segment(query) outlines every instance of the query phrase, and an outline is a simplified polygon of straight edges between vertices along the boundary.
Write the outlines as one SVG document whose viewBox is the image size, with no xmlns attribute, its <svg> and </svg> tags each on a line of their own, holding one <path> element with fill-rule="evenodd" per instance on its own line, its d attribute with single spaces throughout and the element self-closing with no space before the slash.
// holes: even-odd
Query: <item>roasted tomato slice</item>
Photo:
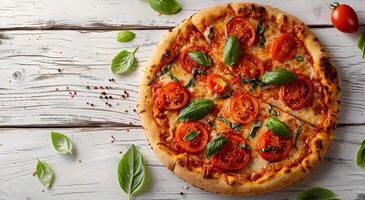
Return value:
<svg viewBox="0 0 365 200">
<path fill-rule="evenodd" d="M 287 106 L 294 110 L 298 110 L 303 108 L 308 105 L 311 101 L 313 94 L 313 85 L 311 80 L 308 76 L 301 74 L 297 74 L 298 78 L 298 79 L 291 83 L 286 85 L 282 85 L 280 89 L 280 98 L 284 101 Z"/>
<path fill-rule="evenodd" d="M 225 135 L 228 140 L 228 141 L 223 147 L 220 151 L 213 155 L 211 160 L 213 165 L 218 168 L 225 170 L 239 170 L 245 168 L 250 163 L 251 159 L 251 152 L 249 147 L 245 139 L 240 136 L 239 136 L 233 132 L 230 132 L 226 134 Z"/>
<path fill-rule="evenodd" d="M 289 34 L 283 34 L 275 39 L 271 47 L 271 53 L 273 58 L 281 62 L 289 60 L 293 58 L 296 52 L 296 42 L 294 38 Z"/>
<path fill-rule="evenodd" d="M 227 89 L 228 84 L 226 80 L 225 80 L 223 76 L 216 74 L 210 74 L 209 76 L 208 74 L 207 80 L 208 86 L 212 92 L 216 93 L 220 93 L 224 91 L 225 91 L 226 87 Z"/>
<path fill-rule="evenodd" d="M 260 79 L 263 74 L 265 70 L 264 66 L 262 62 L 259 58 L 255 56 L 250 54 L 245 54 L 247 55 L 242 56 L 239 62 L 239 66 L 242 72 L 247 78 L 252 79 Z"/>
<path fill-rule="evenodd" d="M 245 94 L 240 95 L 232 97 L 230 100 L 229 105 L 229 110 L 232 117 L 235 121 L 242 124 L 246 124 L 253 121 L 257 118 L 259 109 L 257 100 L 250 96 Z"/>
<path fill-rule="evenodd" d="M 177 110 L 183 108 L 188 103 L 190 98 L 190 94 L 188 90 L 186 89 L 180 84 L 176 82 L 170 82 L 162 87 L 159 92 L 158 95 L 157 100 L 157 104 L 160 109 L 169 110 Z"/>
<path fill-rule="evenodd" d="M 199 51 L 203 53 L 208 55 L 208 53 L 204 47 L 196 46 L 190 46 L 192 47 L 185 48 L 181 53 L 179 57 L 179 61 L 181 65 L 185 71 L 191 73 L 192 71 L 192 69 L 196 68 L 203 69 L 203 70 L 207 68 L 205 67 L 200 65 L 196 62 L 193 60 L 191 58 L 188 54 L 190 51 Z"/>
<path fill-rule="evenodd" d="M 276 161 L 284 159 L 289 156 L 290 151 L 292 147 L 292 143 L 293 143 L 291 138 L 284 138 L 274 134 L 271 130 L 267 130 L 264 134 L 259 137 L 257 144 L 257 150 L 259 153 L 265 160 L 270 161 Z"/>
<path fill-rule="evenodd" d="M 187 122 L 185 123 L 184 123 L 178 127 L 175 133 L 175 137 L 178 145 L 184 152 L 193 153 L 197 153 L 203 150 L 205 147 L 208 141 L 209 137 L 208 133 L 205 127 L 202 123 L 198 122 Z M 187 138 L 188 133 L 189 134 L 195 134 L 191 132 L 197 132 L 193 138 Z"/>
<path fill-rule="evenodd" d="M 240 42 L 241 48 L 245 48 L 244 49 L 252 47 L 254 43 L 256 35 L 256 32 L 252 24 L 243 17 L 235 17 L 227 23 L 226 28 L 228 37 L 229 36 L 234 35 L 238 38 Z"/>
</svg>

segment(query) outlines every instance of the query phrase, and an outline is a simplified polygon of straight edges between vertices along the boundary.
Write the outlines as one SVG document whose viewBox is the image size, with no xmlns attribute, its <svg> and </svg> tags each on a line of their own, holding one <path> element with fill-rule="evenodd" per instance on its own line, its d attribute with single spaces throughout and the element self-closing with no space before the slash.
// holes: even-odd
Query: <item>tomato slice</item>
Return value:
<svg viewBox="0 0 365 200">
<path fill-rule="evenodd" d="M 216 167 L 220 169 L 227 170 L 239 170 L 244 168 L 249 165 L 249 164 L 251 160 L 251 152 L 247 143 L 245 139 L 242 137 L 233 132 L 230 132 L 225 134 L 225 135 L 228 140 L 228 141 L 223 147 L 220 151 L 213 155 L 211 160 L 213 165 Z"/>
<path fill-rule="evenodd" d="M 280 89 L 280 98 L 284 101 L 287 106 L 294 110 L 298 110 L 303 108 L 307 106 L 311 101 L 313 94 L 313 85 L 311 80 L 308 76 L 301 74 L 297 73 L 298 79 L 289 84 L 285 85 L 282 85 Z"/>
<path fill-rule="evenodd" d="M 263 74 L 265 70 L 264 66 L 262 62 L 259 58 L 254 55 L 248 54 L 244 54 L 246 55 L 242 56 L 239 62 L 239 66 L 242 72 L 247 78 L 252 79 L 260 79 Z"/>
<path fill-rule="evenodd" d="M 291 138 L 284 138 L 279 136 L 275 134 L 271 131 L 267 130 L 264 134 L 259 137 L 257 144 L 257 150 L 259 153 L 265 160 L 270 161 L 276 161 L 281 160 L 289 156 L 290 151 L 292 147 L 292 143 L 293 143 Z"/>
<path fill-rule="evenodd" d="M 235 17 L 227 23 L 226 27 L 227 33 L 228 36 L 235 35 L 239 40 L 242 48 L 246 49 L 252 47 L 254 43 L 256 35 L 256 33 L 255 29 L 249 21 L 248 21 L 243 17 Z"/>
<path fill-rule="evenodd" d="M 208 53 L 204 47 L 196 46 L 192 46 L 187 48 L 182 51 L 179 57 L 179 61 L 181 65 L 185 71 L 191 73 L 193 68 L 198 68 L 203 70 L 207 68 L 205 67 L 200 65 L 196 62 L 193 60 L 191 58 L 188 54 L 190 51 L 199 51 L 203 53 L 208 55 Z"/>
<path fill-rule="evenodd" d="M 208 86 L 212 92 L 217 93 L 219 93 L 224 92 L 228 85 L 223 76 L 216 74 L 210 74 L 209 76 L 208 74 L 207 80 Z"/>
<path fill-rule="evenodd" d="M 276 38 L 273 43 L 271 47 L 271 53 L 273 58 L 281 62 L 289 60 L 293 58 L 296 52 L 296 42 L 294 38 L 289 34 L 282 34 L 282 35 Z"/>
<path fill-rule="evenodd" d="M 178 145 L 184 152 L 193 153 L 197 153 L 203 150 L 205 147 L 208 141 L 209 137 L 208 133 L 205 127 L 202 123 L 198 122 L 187 122 L 185 123 L 184 123 L 178 127 L 175 133 L 175 137 Z M 194 131 L 195 131 L 199 133 L 194 139 L 190 140 L 184 140 L 184 136 Z"/>
<path fill-rule="evenodd" d="M 190 98 L 190 94 L 188 90 L 183 87 L 180 83 L 176 82 L 170 82 L 162 87 L 159 92 L 158 95 L 157 100 L 157 104 L 160 109 L 171 110 L 177 110 L 182 108 L 186 105 L 188 104 Z"/>
<path fill-rule="evenodd" d="M 253 121 L 257 118 L 259 109 L 257 100 L 250 96 L 245 94 L 240 95 L 232 97 L 230 100 L 229 105 L 230 114 L 235 121 L 242 124 L 246 124 Z"/>
</svg>

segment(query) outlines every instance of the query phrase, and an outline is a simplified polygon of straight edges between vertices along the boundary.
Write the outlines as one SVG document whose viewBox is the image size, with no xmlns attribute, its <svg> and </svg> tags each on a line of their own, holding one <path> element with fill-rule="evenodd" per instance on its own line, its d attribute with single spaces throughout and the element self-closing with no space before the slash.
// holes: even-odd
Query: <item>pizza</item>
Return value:
<svg viewBox="0 0 365 200">
<path fill-rule="evenodd" d="M 323 158 L 333 137 L 339 111 L 339 78 L 333 63 L 316 37 L 303 22 L 277 9 L 253 3 L 232 3 L 202 10 L 169 31 L 157 47 L 150 61 L 145 68 L 139 92 L 138 109 L 142 125 L 151 146 L 164 165 L 180 178 L 195 186 L 211 192 L 229 194 L 252 195 L 266 193 L 283 188 L 299 181 L 312 170 Z"/>
</svg>

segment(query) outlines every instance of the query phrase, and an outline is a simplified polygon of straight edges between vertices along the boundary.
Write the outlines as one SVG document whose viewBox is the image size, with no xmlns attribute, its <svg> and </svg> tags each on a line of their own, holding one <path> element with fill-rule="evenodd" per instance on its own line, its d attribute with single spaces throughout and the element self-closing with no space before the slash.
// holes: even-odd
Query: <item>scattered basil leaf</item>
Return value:
<svg viewBox="0 0 365 200">
<path fill-rule="evenodd" d="M 192 71 L 192 76 L 193 76 L 191 80 L 185 85 L 185 88 L 190 88 L 195 86 L 196 82 L 197 75 L 206 75 L 206 72 L 205 71 L 198 68 L 194 68 Z"/>
<path fill-rule="evenodd" d="M 182 122 L 193 121 L 198 120 L 202 118 L 209 113 L 212 108 L 214 107 L 214 103 L 212 100 L 204 99 L 198 99 L 200 100 L 195 100 L 191 102 L 188 106 L 184 107 L 180 112 L 178 117 L 178 121 Z"/>
<path fill-rule="evenodd" d="M 261 124 L 262 126 L 261 121 L 257 120 L 253 125 L 250 130 L 249 135 L 248 133 L 248 138 L 251 139 L 255 137 L 257 131 L 261 126 Z"/>
<path fill-rule="evenodd" d="M 179 82 L 179 80 L 173 75 L 171 71 L 168 71 L 167 74 L 170 78 L 176 82 Z"/>
<path fill-rule="evenodd" d="M 198 51 L 190 51 L 189 53 L 188 51 L 188 56 L 194 61 L 200 65 L 206 67 L 211 67 L 212 65 L 211 59 L 210 59 L 208 55 L 207 55 L 202 52 Z"/>
<path fill-rule="evenodd" d="M 194 140 L 194 139 L 200 135 L 200 132 L 198 131 L 192 131 L 188 133 L 183 137 L 183 140 L 188 141 Z"/>
<path fill-rule="evenodd" d="M 281 150 L 281 148 L 277 146 L 273 146 L 271 147 L 266 147 L 261 149 L 262 152 L 266 152 L 279 151 Z"/>
<path fill-rule="evenodd" d="M 265 84 L 270 85 L 281 85 L 290 83 L 295 80 L 297 79 L 297 75 L 291 71 L 284 68 L 279 68 L 269 72 L 265 72 L 262 77 L 261 81 Z"/>
<path fill-rule="evenodd" d="M 230 128 L 233 130 L 237 131 L 241 130 L 241 126 L 242 127 L 240 124 L 231 122 L 224 118 L 219 117 L 219 118 L 216 119 L 224 123 Z"/>
<path fill-rule="evenodd" d="M 51 137 L 52 143 L 54 147 L 59 153 L 64 154 L 72 154 L 73 152 L 73 145 L 71 141 L 66 135 L 56 132 L 51 132 Z"/>
<path fill-rule="evenodd" d="M 126 42 L 130 41 L 135 38 L 135 33 L 132 32 L 127 30 L 123 30 L 123 31 L 118 32 L 117 37 L 117 41 L 122 42 Z"/>
<path fill-rule="evenodd" d="M 258 25 L 257 24 L 256 35 L 258 36 L 259 40 L 258 46 L 261 48 L 265 48 L 266 39 L 264 35 L 265 29 L 262 23 L 262 19 L 260 19 Z"/>
<path fill-rule="evenodd" d="M 341 198 L 337 197 L 335 193 L 325 188 L 315 187 L 299 193 L 298 194 L 296 198 L 296 200 L 341 200 Z"/>
<path fill-rule="evenodd" d="M 243 85 L 250 84 L 251 86 L 249 90 L 250 93 L 253 93 L 254 91 L 258 86 L 263 87 L 266 85 L 260 80 L 256 79 L 248 79 L 247 77 L 243 76 L 241 76 L 241 84 Z"/>
<path fill-rule="evenodd" d="M 237 63 L 241 55 L 241 52 L 240 43 L 237 37 L 233 35 L 227 39 L 227 40 L 225 45 L 223 57 L 224 61 L 224 64 L 227 65 L 231 66 Z"/>
<path fill-rule="evenodd" d="M 205 153 L 206 157 L 209 158 L 219 151 L 224 145 L 225 144 L 226 144 L 228 140 L 223 134 L 219 134 L 210 141 L 207 145 Z"/>
<path fill-rule="evenodd" d="M 218 99 L 226 99 L 232 96 L 233 90 L 231 89 L 227 90 L 226 92 L 218 94 L 219 95 L 215 98 Z"/>
<path fill-rule="evenodd" d="M 175 14 L 181 11 L 181 7 L 177 1 L 175 0 L 148 0 L 148 2 L 152 9 L 161 14 L 170 15 Z"/>
<path fill-rule="evenodd" d="M 276 112 L 271 104 L 268 105 L 268 110 L 272 117 L 273 116 L 278 116 L 278 113 Z"/>
<path fill-rule="evenodd" d="M 44 161 L 38 159 L 38 161 L 36 167 L 36 174 L 38 178 L 38 179 L 41 183 L 43 185 L 47 188 L 49 188 L 51 187 L 54 180 L 54 173 L 51 167 Z"/>
<path fill-rule="evenodd" d="M 250 149 L 249 145 L 245 144 L 240 144 L 239 143 L 238 148 L 244 150 L 249 150 Z"/>
<path fill-rule="evenodd" d="M 304 57 L 300 55 L 295 55 L 294 58 L 299 62 L 303 62 L 304 61 Z"/>
<path fill-rule="evenodd" d="M 166 74 L 173 80 L 177 82 L 179 82 L 179 80 L 174 76 L 170 70 L 171 66 L 172 68 L 172 63 L 171 63 L 167 65 L 161 69 L 161 70 L 157 75 L 157 77 L 159 77 L 165 74 Z"/>
<path fill-rule="evenodd" d="M 297 147 L 297 142 L 299 137 L 302 132 L 302 130 L 304 126 L 304 124 L 301 124 L 298 128 L 296 132 L 296 136 L 295 140 L 294 147 Z"/>
<path fill-rule="evenodd" d="M 365 140 L 363 140 L 357 153 L 356 162 L 358 166 L 359 167 L 365 170 Z"/>
<path fill-rule="evenodd" d="M 134 55 L 135 53 L 138 49 L 138 47 L 131 52 L 124 50 L 120 51 L 112 60 L 111 71 L 112 69 L 113 74 L 124 74 L 129 72 L 136 68 L 137 62 L 138 62 Z"/>
<path fill-rule="evenodd" d="M 363 60 L 365 57 L 365 40 L 364 35 L 360 34 L 358 41 L 358 47 L 361 51 Z"/>
<path fill-rule="evenodd" d="M 145 180 L 146 174 L 146 170 L 143 157 L 141 153 L 137 150 L 135 146 L 132 144 L 131 146 L 123 156 L 119 162 L 118 169 L 117 174 L 118 172 L 118 178 L 120 186 L 124 192 L 128 194 L 128 199 L 131 200 L 132 196 L 142 189 Z"/>
<path fill-rule="evenodd" d="M 207 36 L 208 40 L 208 43 L 211 44 L 213 38 L 214 32 L 214 27 L 213 26 L 209 28 L 209 31 Z"/>
<path fill-rule="evenodd" d="M 281 137 L 289 138 L 293 136 L 292 135 L 291 132 L 289 128 L 286 124 L 282 122 L 276 117 L 273 116 L 265 120 L 265 126 L 275 134 Z"/>
</svg>

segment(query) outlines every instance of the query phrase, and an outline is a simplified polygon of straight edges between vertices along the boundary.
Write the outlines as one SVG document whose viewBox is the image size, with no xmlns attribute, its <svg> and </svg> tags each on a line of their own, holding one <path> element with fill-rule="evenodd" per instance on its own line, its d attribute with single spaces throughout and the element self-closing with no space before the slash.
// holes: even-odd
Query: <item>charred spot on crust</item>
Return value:
<svg viewBox="0 0 365 200">
<path fill-rule="evenodd" d="M 288 23 L 288 17 L 285 15 L 283 15 L 283 23 Z"/>
<path fill-rule="evenodd" d="M 288 170 L 287 168 L 284 172 L 284 173 L 289 174 L 291 171 L 290 167 Z"/>
<path fill-rule="evenodd" d="M 253 4 L 252 3 L 251 8 L 254 12 L 256 10 L 256 6 L 257 5 Z"/>
<path fill-rule="evenodd" d="M 324 73 L 326 78 L 333 82 L 335 82 L 337 78 L 337 73 L 335 69 L 332 65 L 328 57 L 322 57 L 320 60 L 320 66 Z"/>
<path fill-rule="evenodd" d="M 171 54 L 171 53 L 168 49 L 166 50 L 165 51 L 162 56 L 162 58 L 163 60 L 168 58 Z"/>
<path fill-rule="evenodd" d="M 322 140 L 321 139 L 317 139 L 315 142 L 315 145 L 317 149 L 319 149 L 323 150 L 324 147 L 323 146 Z"/>
</svg>

